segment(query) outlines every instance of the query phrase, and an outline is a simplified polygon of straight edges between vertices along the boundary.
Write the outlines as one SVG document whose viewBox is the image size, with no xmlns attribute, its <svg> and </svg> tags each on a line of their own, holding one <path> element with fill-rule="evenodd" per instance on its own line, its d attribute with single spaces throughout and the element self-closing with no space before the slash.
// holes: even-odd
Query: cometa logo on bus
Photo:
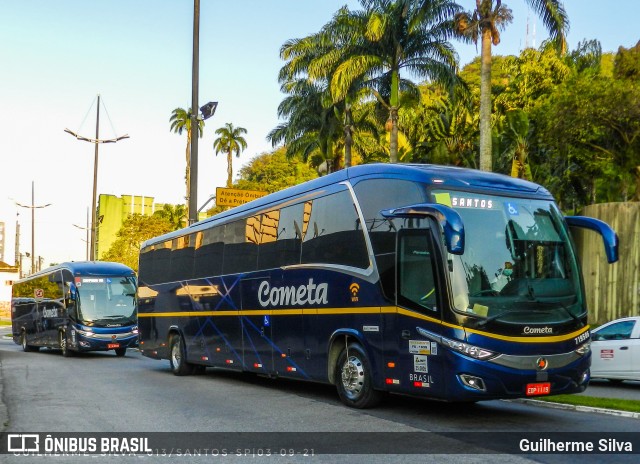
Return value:
<svg viewBox="0 0 640 464">
<path fill-rule="evenodd" d="M 300 306 L 308 304 L 328 304 L 328 283 L 323 283 L 316 285 L 311 277 L 307 285 L 283 287 L 271 287 L 268 281 L 261 282 L 258 289 L 258 298 L 259 302 L 262 307 L 273 306 Z"/>
</svg>

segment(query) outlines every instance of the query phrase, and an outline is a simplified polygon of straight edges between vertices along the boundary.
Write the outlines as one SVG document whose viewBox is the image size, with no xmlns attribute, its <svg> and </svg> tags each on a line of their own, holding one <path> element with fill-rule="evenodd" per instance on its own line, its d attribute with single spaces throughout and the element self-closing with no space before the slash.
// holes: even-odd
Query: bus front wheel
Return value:
<svg viewBox="0 0 640 464">
<path fill-rule="evenodd" d="M 186 354 L 182 338 L 179 334 L 175 334 L 171 337 L 170 348 L 170 363 L 171 369 L 174 375 L 181 376 L 193 374 L 194 370 L 194 365 L 187 363 L 185 354 Z"/>
<path fill-rule="evenodd" d="M 61 330 L 58 335 L 59 346 L 64 357 L 71 357 L 74 353 L 69 349 L 68 342 L 65 331 Z"/>
<path fill-rule="evenodd" d="M 126 347 L 122 348 L 119 348 L 115 349 L 115 353 L 117 357 L 124 357 L 126 353 Z"/>
<path fill-rule="evenodd" d="M 27 339 L 26 331 L 22 329 L 20 338 L 21 346 L 24 352 L 32 352 L 39 351 L 39 347 L 34 346 L 28 344 Z"/>
<path fill-rule="evenodd" d="M 373 389 L 372 377 L 372 372 L 371 365 L 362 346 L 356 343 L 351 343 L 340 353 L 336 367 L 336 373 L 335 377 L 338 394 L 342 402 L 348 406 L 361 409 L 373 407 L 379 402 L 382 396 L 382 392 Z"/>
</svg>

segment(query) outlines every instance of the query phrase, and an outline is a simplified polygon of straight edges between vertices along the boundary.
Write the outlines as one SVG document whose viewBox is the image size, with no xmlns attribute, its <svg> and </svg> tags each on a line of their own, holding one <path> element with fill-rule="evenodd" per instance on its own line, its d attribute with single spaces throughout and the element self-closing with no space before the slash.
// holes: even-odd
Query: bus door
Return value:
<svg viewBox="0 0 640 464">
<path fill-rule="evenodd" d="M 259 303 L 259 292 L 264 290 L 265 286 L 269 287 L 271 283 L 269 274 L 265 274 L 241 280 L 242 304 L 241 318 L 242 322 L 242 344 L 244 369 L 257 373 L 270 374 L 274 373 L 273 325 L 276 322 L 269 305 L 263 306 Z"/>
<path fill-rule="evenodd" d="M 438 277 L 438 261 L 434 239 L 430 229 L 402 229 L 397 233 L 396 260 L 396 281 L 397 313 L 391 321 L 387 338 L 391 344 L 397 346 L 397 360 L 392 368 L 387 365 L 386 378 L 395 380 L 388 386 L 399 385 L 399 390 L 417 394 L 433 395 L 437 396 L 444 392 L 443 375 L 443 362 L 441 350 L 434 338 L 441 332 L 442 308 L 442 279 Z M 394 353 L 393 348 L 386 353 Z"/>
</svg>

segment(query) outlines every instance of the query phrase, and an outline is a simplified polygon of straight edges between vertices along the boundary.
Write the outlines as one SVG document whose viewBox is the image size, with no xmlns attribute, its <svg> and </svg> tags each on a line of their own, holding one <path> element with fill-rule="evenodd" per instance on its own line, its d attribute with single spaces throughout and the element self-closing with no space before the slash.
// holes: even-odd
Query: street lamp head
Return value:
<svg viewBox="0 0 640 464">
<path fill-rule="evenodd" d="M 203 121 L 213 116 L 217 108 L 218 104 L 218 102 L 209 102 L 199 108 L 202 114 Z"/>
</svg>

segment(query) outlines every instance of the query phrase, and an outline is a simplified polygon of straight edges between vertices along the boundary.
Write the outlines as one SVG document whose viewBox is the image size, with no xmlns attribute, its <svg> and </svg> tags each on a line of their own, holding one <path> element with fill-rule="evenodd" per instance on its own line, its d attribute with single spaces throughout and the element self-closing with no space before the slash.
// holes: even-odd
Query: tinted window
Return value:
<svg viewBox="0 0 640 464">
<path fill-rule="evenodd" d="M 225 244 L 223 264 L 223 274 L 230 274 L 255 271 L 257 267 L 258 243 L 260 239 L 259 233 L 260 227 L 260 217 L 259 216 L 233 222 L 225 226 L 224 242 Z"/>
<path fill-rule="evenodd" d="M 169 271 L 170 276 L 169 281 L 182 281 L 191 279 L 193 276 L 193 265 L 195 238 L 195 233 L 194 235 L 179 237 L 172 241 L 171 264 Z"/>
<path fill-rule="evenodd" d="M 359 182 L 353 187 L 358 199 L 372 243 L 374 254 L 385 253 L 393 253 L 395 249 L 395 232 L 390 228 L 390 223 L 383 218 L 380 212 L 382 210 L 426 202 L 426 193 L 421 185 L 413 182 L 395 179 L 372 179 Z"/>
<path fill-rule="evenodd" d="M 261 241 L 259 249 L 258 264 L 259 269 L 267 269 L 300 263 L 300 258 L 305 204 L 311 206 L 309 202 L 289 206 L 263 215 Z"/>
<path fill-rule="evenodd" d="M 437 296 L 436 283 L 434 277 L 434 254 L 427 232 L 423 231 L 402 233 L 399 238 L 399 261 L 398 276 L 399 302 L 409 307 L 421 310 L 425 308 L 432 311 L 437 311 Z"/>
<path fill-rule="evenodd" d="M 350 194 L 347 190 L 341 192 L 316 199 L 309 203 L 309 219 L 307 224 L 303 224 L 302 263 L 319 263 L 338 264 L 362 268 L 368 268 L 369 262 L 363 231 Z"/>
<path fill-rule="evenodd" d="M 225 226 L 223 225 L 205 230 L 196 234 L 195 253 L 196 258 L 194 268 L 194 277 L 208 277 L 221 275 L 222 271 L 224 244 L 224 232 Z"/>
</svg>

